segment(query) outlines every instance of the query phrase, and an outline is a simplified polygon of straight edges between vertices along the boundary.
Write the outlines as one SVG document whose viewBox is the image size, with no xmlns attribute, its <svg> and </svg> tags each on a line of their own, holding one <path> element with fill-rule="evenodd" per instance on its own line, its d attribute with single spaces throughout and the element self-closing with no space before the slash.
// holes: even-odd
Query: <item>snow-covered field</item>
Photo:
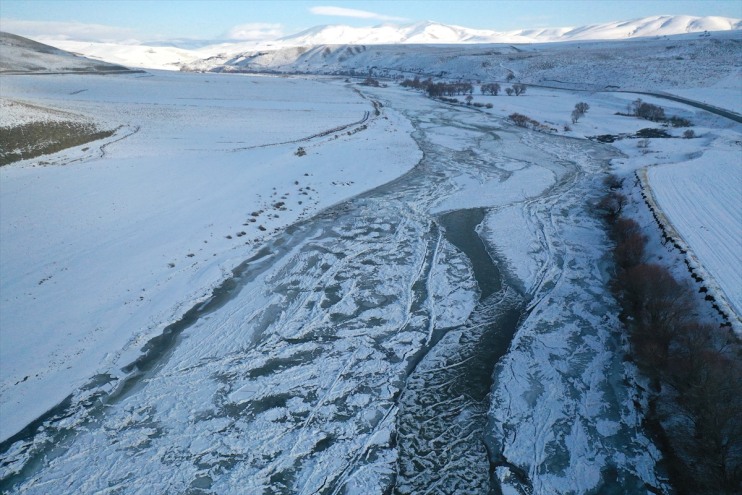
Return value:
<svg viewBox="0 0 742 495">
<path fill-rule="evenodd" d="M 733 142 L 734 137 L 730 136 L 726 142 L 720 143 L 697 158 L 681 163 L 653 167 L 648 170 L 649 183 L 659 207 L 670 220 L 672 225 L 691 249 L 700 264 L 713 278 L 708 282 L 720 286 L 737 315 L 742 314 L 742 220 L 742 152 L 739 141 Z"/>
<path fill-rule="evenodd" d="M 52 112 L 71 112 L 118 130 L 108 140 L 0 168 L 0 438 L 6 439 L 71 393 L 72 401 L 33 433 L 4 444 L 0 487 L 22 493 L 47 493 L 51 487 L 88 494 L 106 490 L 217 493 L 384 493 L 392 486 L 402 493 L 487 492 L 491 462 L 504 493 L 573 493 L 666 490 L 659 452 L 644 432 L 631 366 L 624 362 L 616 305 L 607 290 L 608 242 L 594 209 L 607 171 L 615 171 L 635 192 L 634 172 L 647 167 L 652 193 L 681 238 L 716 281 L 710 289 L 739 311 L 741 294 L 740 124 L 684 104 L 644 95 L 532 87 L 520 97 L 474 95 L 473 103 L 492 103 L 491 109 L 439 102 L 400 87 L 368 88 L 341 79 L 156 73 L 111 76 L 4 77 L 3 106 L 29 105 Z M 740 87 L 731 77 L 739 52 L 736 40 L 723 38 L 679 48 L 677 52 L 713 54 L 675 77 L 692 98 L 723 106 L 724 95 Z M 635 132 L 660 125 L 621 114 L 637 96 L 693 123 L 694 139 L 681 139 L 687 128 L 667 128 L 670 138 L 636 139 Z M 306 56 L 303 70 L 330 71 L 341 56 L 381 56 L 344 48 Z M 658 46 L 615 43 L 631 59 L 622 82 L 639 81 L 642 56 Z M 511 52 L 520 76 L 528 74 L 547 54 Z M 540 132 L 514 127 L 506 118 L 514 112 L 525 114 L 553 131 Z M 467 236 L 445 220 L 454 214 L 477 225 L 478 236 Z M 652 259 L 683 265 L 670 245 L 655 248 Z M 543 67 L 579 81 L 581 66 Z M 446 60 L 452 78 L 463 76 L 472 64 Z M 576 124 L 569 116 L 577 101 L 591 105 Z M 585 139 L 606 133 L 622 138 L 610 144 Z M 577 48 L 545 49 L 567 61 Z M 399 51 L 388 65 L 416 64 Z M 507 330 L 508 313 L 519 325 L 511 343 Z M 417 54 L 445 60 L 431 48 L 415 48 Z M 128 367 L 141 353 L 160 357 Z M 591 75 L 603 82 L 612 74 L 599 68 Z M 649 79 L 643 89 L 667 90 Z M 170 345 L 152 337 L 176 334 Z"/>
<path fill-rule="evenodd" d="M 420 154 L 409 135 L 409 124 L 391 109 L 377 118 L 371 103 L 341 83 L 298 79 L 226 77 L 158 73 L 145 75 L 108 77 L 86 76 L 5 77 L 2 88 L 2 98 L 75 113 L 121 128 L 108 141 L 0 168 L 0 270 L 2 274 L 0 325 L 2 416 L 0 437 L 6 439 L 96 374 L 115 370 L 131 361 L 142 345 L 229 274 L 230 270 L 273 233 L 330 205 L 397 177 L 416 164 Z M 306 141 L 292 142 L 363 120 L 367 122 Z M 307 155 L 294 154 L 301 145 Z M 349 136 L 363 124 L 366 128 Z"/>
</svg>

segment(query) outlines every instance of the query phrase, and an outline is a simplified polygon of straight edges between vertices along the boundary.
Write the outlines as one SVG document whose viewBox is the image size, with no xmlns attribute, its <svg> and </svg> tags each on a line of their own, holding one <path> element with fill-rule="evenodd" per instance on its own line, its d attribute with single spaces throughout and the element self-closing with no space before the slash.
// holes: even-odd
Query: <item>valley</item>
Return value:
<svg viewBox="0 0 742 495">
<path fill-rule="evenodd" d="M 36 109 L 1 122 L 6 129 L 66 119 L 112 132 L 94 141 L 0 167 L 0 345 L 2 412 L 0 427 L 0 492 L 43 494 L 62 486 L 68 492 L 229 494 L 234 493 L 480 493 L 484 494 L 581 493 L 674 493 L 663 455 L 645 421 L 647 384 L 632 360 L 610 281 L 615 269 L 600 203 L 611 174 L 623 181 L 627 211 L 647 228 L 649 258 L 691 285 L 687 259 L 703 269 L 705 291 L 697 293 L 699 319 L 740 334 L 739 231 L 738 199 L 742 193 L 739 120 L 630 90 L 675 91 L 736 114 L 737 106 L 723 103 L 739 70 L 739 30 L 706 40 L 679 38 L 672 53 L 709 55 L 682 74 L 669 67 L 644 79 L 639 66 L 663 67 L 668 57 L 646 57 L 667 40 L 595 43 L 586 59 L 571 65 L 575 47 L 500 47 L 496 57 L 477 47 L 320 47 L 291 58 L 292 48 L 181 72 L 150 71 L 102 76 L 90 74 L 5 75 L 2 105 Z M 505 81 L 508 73 L 529 84 L 522 96 L 471 94 L 470 102 L 436 99 L 397 83 L 418 65 L 446 80 Z M 637 97 L 693 124 L 675 128 L 626 114 Z M 605 87 L 615 74 L 598 63 L 587 77 L 580 71 L 618 46 L 628 61 L 615 89 Z M 662 240 L 641 194 L 651 195 L 682 249 Z M 580 119 L 569 120 L 578 102 L 590 104 Z M 539 126 L 518 126 L 514 114 L 526 115 Z M 665 137 L 636 138 L 647 129 L 664 130 Z M 726 311 L 726 319 L 708 303 L 707 293 Z M 553 65 L 543 66 L 547 51 L 554 55 Z M 379 86 L 362 83 L 373 75 Z M 619 137 L 609 144 L 595 137 Z"/>
</svg>

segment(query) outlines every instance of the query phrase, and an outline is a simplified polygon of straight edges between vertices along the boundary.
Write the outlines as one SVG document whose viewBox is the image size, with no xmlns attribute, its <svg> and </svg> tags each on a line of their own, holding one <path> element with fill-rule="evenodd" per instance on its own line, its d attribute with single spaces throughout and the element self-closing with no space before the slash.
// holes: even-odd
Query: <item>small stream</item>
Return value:
<svg viewBox="0 0 742 495">
<path fill-rule="evenodd" d="M 506 352 L 524 309 L 525 299 L 505 282 L 476 231 L 487 210 L 479 208 L 453 211 L 440 216 L 439 220 L 447 239 L 470 259 L 480 293 L 479 302 L 466 323 L 458 327 L 441 329 L 442 336 L 438 345 L 432 347 L 408 377 L 400 402 L 400 413 L 397 420 L 399 453 L 398 470 L 394 493 L 404 494 L 423 493 L 500 493 L 496 478 L 492 476 L 497 459 L 491 459 L 487 426 L 487 414 L 494 366 Z"/>
</svg>

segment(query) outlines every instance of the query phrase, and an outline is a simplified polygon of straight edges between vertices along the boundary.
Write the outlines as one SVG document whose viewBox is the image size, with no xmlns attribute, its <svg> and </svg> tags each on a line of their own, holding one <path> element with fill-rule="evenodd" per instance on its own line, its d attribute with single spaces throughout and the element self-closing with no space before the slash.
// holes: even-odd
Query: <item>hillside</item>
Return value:
<svg viewBox="0 0 742 495">
<path fill-rule="evenodd" d="M 96 61 L 41 43 L 23 37 L 8 33 L 0 32 L 0 74 L 42 73 L 99 73 L 126 72 L 131 71 L 125 67 L 101 61 Z"/>
<path fill-rule="evenodd" d="M 638 90 L 707 87 L 737 76 L 740 70 L 741 30 L 703 35 L 690 35 L 623 41 L 548 43 L 528 45 L 487 44 L 483 45 L 387 45 L 383 46 L 361 45 L 323 45 L 309 48 L 301 47 L 218 56 L 186 65 L 184 70 L 220 72 L 247 72 L 302 73 L 373 76 L 388 78 L 414 77 L 498 81 L 513 80 L 529 84 L 585 90 L 624 89 Z"/>
</svg>

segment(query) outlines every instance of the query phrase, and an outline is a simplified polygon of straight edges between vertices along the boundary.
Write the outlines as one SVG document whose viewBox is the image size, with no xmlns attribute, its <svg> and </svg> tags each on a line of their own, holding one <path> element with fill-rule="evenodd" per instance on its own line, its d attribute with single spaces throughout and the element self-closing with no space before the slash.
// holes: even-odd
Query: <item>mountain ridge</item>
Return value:
<svg viewBox="0 0 742 495">
<path fill-rule="evenodd" d="M 334 44 L 430 44 L 443 43 L 447 44 L 470 43 L 533 43 L 567 41 L 610 40 L 640 37 L 673 35 L 707 31 L 718 31 L 742 29 L 742 20 L 738 19 L 714 16 L 701 17 L 680 15 L 664 15 L 574 27 L 533 28 L 499 32 L 492 30 L 476 29 L 430 21 L 424 21 L 407 25 L 383 24 L 372 27 L 354 27 L 342 25 L 332 25 L 316 26 L 292 35 L 286 36 L 276 40 L 279 44 L 300 46 Z"/>
<path fill-rule="evenodd" d="M 112 44 L 38 38 L 41 42 L 94 59 L 133 67 L 172 70 L 178 70 L 188 64 L 214 57 L 225 59 L 244 53 L 326 45 L 454 45 L 555 43 L 559 42 L 624 40 L 718 31 L 742 30 L 742 19 L 712 16 L 702 17 L 680 15 L 672 16 L 665 15 L 577 27 L 533 28 L 502 32 L 469 28 L 430 21 L 401 25 L 388 23 L 370 27 L 354 27 L 343 25 L 329 25 L 317 26 L 274 40 L 257 42 L 213 40 L 203 47 L 198 40 L 174 40 L 133 44 Z"/>
</svg>

